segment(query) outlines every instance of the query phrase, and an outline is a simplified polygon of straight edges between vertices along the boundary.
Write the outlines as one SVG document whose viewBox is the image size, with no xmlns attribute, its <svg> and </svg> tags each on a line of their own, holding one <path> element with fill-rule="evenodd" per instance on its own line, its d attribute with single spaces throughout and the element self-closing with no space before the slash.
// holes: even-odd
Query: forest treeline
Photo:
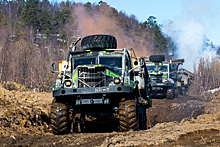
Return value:
<svg viewBox="0 0 220 147">
<path fill-rule="evenodd" d="M 56 75 L 51 75 L 51 65 L 54 61 L 58 66 L 58 61 L 65 59 L 67 54 L 69 44 L 78 37 L 82 37 L 93 34 L 109 34 L 114 36 L 118 39 L 118 48 L 126 47 L 134 48 L 139 55 L 160 54 L 167 54 L 167 52 L 175 49 L 175 45 L 168 36 L 165 36 L 161 30 L 161 25 L 156 22 L 156 17 L 146 15 L 146 21 L 140 23 L 134 15 L 129 16 L 125 13 L 117 10 L 109 5 L 105 2 L 101 1 L 93 4 L 89 2 L 85 3 L 77 3 L 69 1 L 63 2 L 50 2 L 47 0 L 38 1 L 40 0 L 1 0 L 0 5 L 0 82 L 11 81 L 15 81 L 19 83 L 24 84 L 28 87 L 33 88 L 43 86 L 50 86 L 54 83 Z M 78 47 L 80 50 L 80 45 Z"/>
</svg>

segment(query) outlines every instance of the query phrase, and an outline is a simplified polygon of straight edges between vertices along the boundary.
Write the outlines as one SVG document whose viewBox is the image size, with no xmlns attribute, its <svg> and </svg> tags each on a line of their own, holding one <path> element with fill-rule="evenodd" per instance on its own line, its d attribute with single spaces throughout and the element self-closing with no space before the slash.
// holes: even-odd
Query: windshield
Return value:
<svg viewBox="0 0 220 147">
<path fill-rule="evenodd" d="M 156 65 L 158 66 L 152 65 L 147 65 L 147 68 L 149 72 L 155 71 L 168 72 L 168 66 L 164 66 Z"/>
<path fill-rule="evenodd" d="M 96 58 L 81 58 L 79 59 L 75 59 L 74 64 L 74 68 L 75 68 L 79 65 L 86 65 L 91 64 L 95 64 L 95 62 Z"/>
<path fill-rule="evenodd" d="M 147 66 L 147 70 L 150 72 L 155 71 L 156 70 L 156 66 Z"/>
<path fill-rule="evenodd" d="M 167 72 L 168 70 L 167 66 L 158 66 L 158 69 L 156 70 L 163 72 Z"/>
<path fill-rule="evenodd" d="M 99 60 L 100 58 L 100 63 L 99 64 L 109 65 L 113 67 L 120 68 L 122 68 L 122 57 L 100 57 Z"/>
</svg>

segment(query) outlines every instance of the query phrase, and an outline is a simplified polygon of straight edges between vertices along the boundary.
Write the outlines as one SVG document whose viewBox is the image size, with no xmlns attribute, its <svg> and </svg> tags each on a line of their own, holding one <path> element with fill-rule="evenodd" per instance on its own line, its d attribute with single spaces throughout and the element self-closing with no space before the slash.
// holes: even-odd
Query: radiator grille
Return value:
<svg viewBox="0 0 220 147">
<path fill-rule="evenodd" d="M 162 83 L 162 75 L 161 74 L 157 75 L 151 74 L 150 77 L 151 83 Z"/>
<path fill-rule="evenodd" d="M 79 67 L 78 70 L 79 71 L 78 74 L 79 74 L 78 77 L 78 86 L 79 88 L 94 87 L 101 87 L 106 86 L 106 82 L 105 67 Z"/>
</svg>

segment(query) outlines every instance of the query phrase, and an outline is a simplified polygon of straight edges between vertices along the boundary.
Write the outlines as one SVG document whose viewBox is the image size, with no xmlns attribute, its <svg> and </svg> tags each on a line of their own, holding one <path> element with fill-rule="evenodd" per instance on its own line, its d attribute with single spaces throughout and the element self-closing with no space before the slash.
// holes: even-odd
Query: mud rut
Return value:
<svg viewBox="0 0 220 147">
<path fill-rule="evenodd" d="M 147 110 L 147 124 L 148 128 L 147 132 L 145 131 L 134 131 L 124 132 L 120 133 L 115 131 L 111 128 L 112 124 L 111 123 L 106 125 L 100 124 L 90 124 L 89 129 L 87 133 L 72 133 L 65 135 L 53 135 L 49 129 L 41 133 L 26 135 L 28 134 L 12 134 L 9 136 L 0 136 L 0 146 L 120 146 L 120 142 L 121 143 L 125 142 L 126 138 L 135 138 L 135 136 L 141 135 L 144 133 L 148 133 L 152 131 L 157 128 L 160 124 L 164 125 L 164 122 L 171 122 L 171 126 L 181 121 L 182 119 L 182 123 L 192 120 L 189 117 L 193 119 L 200 115 L 205 113 L 202 108 L 208 101 L 199 100 L 191 97 L 187 95 L 181 95 L 176 98 L 171 100 L 170 99 L 154 98 L 153 101 L 153 107 Z M 161 146 L 161 145 L 165 146 L 176 145 L 189 146 L 197 144 L 198 146 L 206 143 L 205 145 L 209 144 L 214 145 L 220 143 L 219 130 L 215 129 L 207 130 L 196 131 L 182 135 L 179 135 L 179 137 L 176 141 L 170 140 L 162 141 L 162 143 L 156 141 L 151 144 L 146 143 L 136 140 L 137 144 L 131 143 L 123 144 L 123 146 L 142 146 L 140 145 L 149 146 Z M 182 118 L 187 118 L 184 122 Z"/>
<path fill-rule="evenodd" d="M 147 114 L 148 118 L 147 122 L 148 128 L 150 128 L 154 126 L 155 124 L 159 123 L 176 121 L 180 122 L 183 118 L 193 117 L 195 118 L 200 115 L 205 113 L 200 110 L 195 114 L 195 110 L 196 110 L 206 103 L 210 101 L 211 100 L 200 100 L 189 96 L 185 94 L 181 95 L 180 95 L 173 99 L 166 99 L 158 97 L 159 98 L 154 98 L 152 99 L 153 107 L 147 109 Z"/>
</svg>

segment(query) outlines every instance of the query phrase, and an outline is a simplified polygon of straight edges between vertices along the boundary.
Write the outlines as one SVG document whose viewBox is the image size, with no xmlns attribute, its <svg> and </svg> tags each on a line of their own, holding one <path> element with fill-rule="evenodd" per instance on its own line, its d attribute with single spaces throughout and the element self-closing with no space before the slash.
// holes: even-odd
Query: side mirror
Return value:
<svg viewBox="0 0 220 147">
<path fill-rule="evenodd" d="M 52 70 L 51 70 L 53 74 L 55 71 L 55 63 L 52 63 Z"/>
<path fill-rule="evenodd" d="M 171 64 L 171 70 L 177 70 L 177 68 L 178 68 L 176 64 Z"/>
</svg>

